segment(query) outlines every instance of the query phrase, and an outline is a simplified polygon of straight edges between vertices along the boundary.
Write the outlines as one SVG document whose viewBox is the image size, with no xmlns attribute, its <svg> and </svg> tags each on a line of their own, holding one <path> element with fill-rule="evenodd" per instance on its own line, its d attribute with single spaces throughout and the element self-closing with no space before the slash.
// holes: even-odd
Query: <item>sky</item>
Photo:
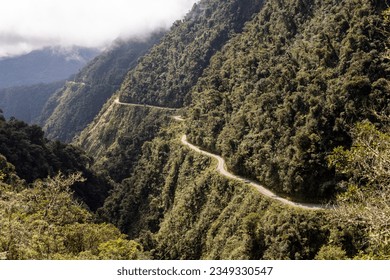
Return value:
<svg viewBox="0 0 390 280">
<path fill-rule="evenodd" d="M 183 17 L 197 0 L 1 0 L 0 11 L 0 58 L 17 55 L 45 47 L 54 46 L 68 47 L 72 46 L 93 47 L 102 48 L 108 45 L 117 38 L 143 37 L 153 31 L 160 28 L 169 28 L 174 21 Z"/>
</svg>

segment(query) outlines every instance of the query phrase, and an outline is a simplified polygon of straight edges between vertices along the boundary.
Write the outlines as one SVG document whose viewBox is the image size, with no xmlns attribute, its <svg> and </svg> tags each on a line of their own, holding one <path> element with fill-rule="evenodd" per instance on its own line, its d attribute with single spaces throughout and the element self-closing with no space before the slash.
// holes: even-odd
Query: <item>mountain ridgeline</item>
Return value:
<svg viewBox="0 0 390 280">
<path fill-rule="evenodd" d="M 73 142 L 72 146 L 46 140 L 40 128 L 1 118 L 0 167 L 0 187 L 8 189 L 11 182 L 5 174 L 13 174 L 33 183 L 33 190 L 39 189 L 41 177 L 60 171 L 68 175 L 80 171 L 88 178 L 86 185 L 75 185 L 76 194 L 94 210 L 98 222 L 113 223 L 117 228 L 108 226 L 113 240 L 98 239 L 101 244 L 87 250 L 77 250 L 68 258 L 113 258 L 117 257 L 167 259 L 345 259 L 390 258 L 388 221 L 390 194 L 389 180 L 390 114 L 390 2 L 380 0 L 200 0 L 183 19 L 176 22 L 168 32 L 151 37 L 149 41 L 125 44 L 119 43 L 117 48 L 98 57 L 50 98 L 39 121 L 51 137 Z M 279 196 L 295 201 L 336 204 L 335 209 L 309 210 L 298 206 L 294 207 L 264 196 L 250 184 L 250 180 L 259 182 Z M 184 134 L 196 146 L 223 157 L 230 171 L 249 180 L 234 180 L 216 172 L 216 160 L 181 143 Z M 96 227 L 95 233 L 102 232 L 104 223 Z M 43 164 L 34 166 L 34 157 Z M 6 194 L 16 200 L 21 195 Z"/>
<path fill-rule="evenodd" d="M 189 105 L 191 101 L 190 91 L 208 65 L 211 58 L 234 34 L 241 32 L 244 25 L 253 15 L 257 13 L 263 4 L 264 0 L 227 0 L 221 5 L 221 1 L 209 0 L 195 4 L 191 12 L 182 20 L 175 23 L 170 31 L 155 48 L 142 58 L 136 68 L 128 74 L 121 90 L 120 101 L 179 108 L 185 105 Z"/>
<path fill-rule="evenodd" d="M 52 48 L 45 48 L 41 50 L 36 50 L 24 55 L 4 59 L 0 59 L 0 88 L 5 88 L 55 82 L 63 80 L 76 73 L 92 59 L 99 54 L 99 50 L 79 47 L 67 48 L 54 47 Z"/>
<path fill-rule="evenodd" d="M 73 79 L 68 81 L 65 86 L 49 99 L 44 108 L 38 122 L 45 130 L 49 138 L 69 142 L 77 135 L 93 120 L 109 97 L 119 88 L 126 73 L 137 64 L 138 59 L 154 45 L 161 37 L 164 32 L 159 32 L 151 35 L 145 39 L 117 41 L 106 51 L 93 60 L 76 75 Z"/>
<path fill-rule="evenodd" d="M 9 118 L 13 117 L 19 120 L 21 120 L 29 124 L 38 123 L 43 113 L 45 107 L 49 99 L 60 89 L 65 85 L 65 80 L 46 84 L 38 84 L 26 86 L 22 86 L 0 89 L 0 107 L 3 111 L 4 117 Z"/>
</svg>

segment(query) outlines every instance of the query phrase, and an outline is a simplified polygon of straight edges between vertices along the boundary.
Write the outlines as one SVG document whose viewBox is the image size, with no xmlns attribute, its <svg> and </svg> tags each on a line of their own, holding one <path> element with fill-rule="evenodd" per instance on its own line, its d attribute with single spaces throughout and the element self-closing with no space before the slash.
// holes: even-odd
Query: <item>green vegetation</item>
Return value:
<svg viewBox="0 0 390 280">
<path fill-rule="evenodd" d="M 304 200 L 322 200 L 346 191 L 341 182 L 348 177 L 338 173 L 336 167 L 328 164 L 327 159 L 335 148 L 347 150 L 353 145 L 352 126 L 366 118 L 378 124 L 389 111 L 388 103 L 389 93 L 388 25 L 385 2 L 362 0 L 332 1 L 282 1 L 270 0 L 263 3 L 251 2 L 259 7 L 252 20 L 237 23 L 240 27 L 205 61 L 202 54 L 207 43 L 200 45 L 194 58 L 192 33 L 208 42 L 209 37 L 200 35 L 214 27 L 225 26 L 225 18 L 221 16 L 222 23 L 217 20 L 220 11 L 225 11 L 234 2 L 202 1 L 193 11 L 201 11 L 176 24 L 157 46 L 153 48 L 127 76 L 118 94 L 122 101 L 171 107 L 190 106 L 189 110 L 183 108 L 176 114 L 188 115 L 183 125 L 168 120 L 171 113 L 164 110 L 115 105 L 113 96 L 90 126 L 82 134 L 78 141 L 89 153 L 97 156 L 95 168 L 104 168 L 118 183 L 97 213 L 102 219 L 113 223 L 132 239 L 137 239 L 154 259 L 340 259 L 371 257 L 375 258 L 386 257 L 385 250 L 378 251 L 373 242 L 369 243 L 368 226 L 349 222 L 331 211 L 305 211 L 280 205 L 269 201 L 245 184 L 228 180 L 215 173 L 214 164 L 210 159 L 191 152 L 179 143 L 180 135 L 187 132 L 191 141 L 226 158 L 230 169 L 246 177 L 253 178 L 281 193 Z M 203 17 L 203 12 L 214 18 L 212 26 Z M 190 25 L 195 27 L 192 32 L 180 33 Z M 194 71 L 196 65 L 201 65 L 201 72 Z"/>
<path fill-rule="evenodd" d="M 13 119 L 9 121 L 0 118 L 0 234 L 0 256 L 6 258 L 81 258 L 102 259 L 109 258 L 202 259 L 377 259 L 390 257 L 389 232 L 390 108 L 389 1 L 369 0 L 228 0 L 204 0 L 197 3 L 183 21 L 176 22 L 170 31 L 135 65 L 135 56 L 129 55 L 127 47 L 112 56 L 98 58 L 48 103 L 45 118 L 50 118 L 47 127 L 57 137 L 69 137 L 85 126 L 106 100 L 101 111 L 75 141 L 95 160 L 76 147 L 46 140 L 41 129 Z M 333 210 L 310 211 L 288 206 L 263 196 L 248 184 L 226 178 L 215 171 L 215 161 L 180 144 L 182 134 L 187 134 L 190 141 L 225 158 L 230 170 L 245 177 L 254 179 L 277 192 L 294 199 L 321 201 L 333 198 L 337 207 Z M 116 97 L 125 102 L 181 108 L 176 111 L 114 103 Z M 76 196 L 97 213 L 93 214 L 82 207 L 69 190 L 71 184 Z M 132 69 L 125 75 L 122 55 L 131 60 Z M 186 120 L 180 123 L 172 119 L 173 114 L 182 115 Z M 96 110 L 89 117 L 89 108 Z M 98 95 L 103 99 L 90 101 Z"/>
<path fill-rule="evenodd" d="M 325 213 L 318 211 L 304 211 L 272 203 L 263 197 L 254 189 L 244 184 L 226 179 L 215 172 L 215 163 L 208 158 L 195 153 L 179 143 L 181 133 L 179 123 L 167 129 L 163 129 L 157 138 L 143 146 L 142 155 L 132 175 L 113 191 L 103 207 L 98 212 L 101 217 L 112 222 L 132 239 L 136 238 L 155 259 L 257 259 L 261 258 L 274 259 L 313 259 L 321 246 L 327 242 L 328 232 Z"/>
<path fill-rule="evenodd" d="M 143 257 L 142 247 L 134 241 L 129 241 L 113 225 L 94 223 L 92 214 L 85 209 L 73 199 L 72 194 L 69 189 L 75 182 L 83 180 L 80 174 L 76 174 L 66 177 L 59 175 L 55 177 L 36 181 L 28 188 L 24 187 L 22 183 L 13 172 L 12 165 L 6 162 L 4 157 L 0 156 L 0 206 L 0 259 L 138 259 Z"/>
<path fill-rule="evenodd" d="M 189 14 L 181 21 L 175 23 L 168 34 L 164 36 L 161 42 L 142 58 L 134 70 L 129 73 L 121 89 L 121 100 L 134 103 L 147 104 L 170 107 L 180 107 L 190 104 L 191 99 L 189 92 L 208 65 L 211 57 L 222 48 L 226 41 L 242 30 L 244 24 L 256 14 L 263 4 L 263 0 L 226 0 L 222 3 L 218 0 L 207 0 L 195 5 Z"/>
<path fill-rule="evenodd" d="M 91 158 L 78 148 L 58 142 L 49 141 L 44 136 L 42 129 L 36 125 L 30 126 L 23 122 L 13 119 L 6 121 L 0 113 L 0 155 L 4 156 L 8 162 L 14 165 L 16 172 L 20 178 L 30 183 L 38 179 L 43 179 L 50 175 L 53 176 L 59 172 L 68 175 L 78 172 L 82 172 L 83 176 L 89 180 L 75 184 L 74 189 L 77 196 L 84 200 L 92 210 L 101 206 L 111 186 L 108 180 L 103 176 L 89 169 L 89 165 L 93 162 Z"/>
<path fill-rule="evenodd" d="M 376 121 L 376 114 L 381 111 L 389 112 L 388 101 L 390 94 L 389 74 L 390 62 L 386 57 L 389 26 L 381 13 L 386 6 L 383 1 L 356 0 L 338 1 L 329 0 L 323 1 L 277 1 L 269 0 L 264 6 L 255 19 L 246 25 L 244 32 L 228 42 L 220 53 L 216 54 L 192 93 L 193 103 L 190 108 L 188 133 L 190 141 L 223 155 L 231 169 L 237 173 L 257 180 L 279 192 L 301 199 L 319 199 L 333 196 L 337 182 L 333 170 L 328 168 L 325 158 L 332 149 L 338 146 L 348 146 L 352 143 L 347 130 L 356 122 L 367 118 Z"/>
<path fill-rule="evenodd" d="M 161 33 L 151 34 L 145 41 L 116 41 L 111 48 L 94 59 L 77 74 L 72 81 L 68 81 L 65 86 L 52 97 L 47 103 L 39 120 L 39 124 L 43 126 L 48 138 L 69 142 L 85 128 L 94 118 L 99 112 L 104 104 L 119 88 L 126 73 L 136 65 L 139 58 L 147 52 L 161 37 Z"/>
<path fill-rule="evenodd" d="M 161 127 L 170 122 L 170 118 L 171 112 L 158 109 L 154 109 L 138 107 L 125 106 L 114 104 L 114 96 L 105 105 L 102 111 L 95 120 L 88 128 L 81 133 L 77 144 L 85 149 L 87 153 L 93 155 L 97 160 L 93 163 L 94 170 L 104 170 L 117 182 L 129 177 L 142 152 L 142 147 L 144 143 L 153 139 L 159 131 Z"/>
<path fill-rule="evenodd" d="M 388 236 L 389 198 L 388 194 L 390 150 L 390 135 L 377 130 L 372 124 L 364 121 L 351 130 L 352 149 L 337 148 L 328 156 L 328 162 L 344 180 L 339 183 L 340 193 L 335 210 L 309 211 L 283 205 L 265 198 L 248 185 L 226 179 L 215 171 L 215 163 L 208 158 L 193 152 L 179 143 L 183 127 L 179 124 L 173 124 L 167 129 L 162 129 L 157 137 L 143 146 L 142 155 L 132 175 L 113 191 L 106 201 L 104 207 L 97 211 L 101 218 L 112 222 L 132 239 L 137 239 L 154 259 L 369 259 L 387 259 L 389 252 Z"/>
<path fill-rule="evenodd" d="M 142 58 L 134 69 L 130 70 L 123 82 L 118 94 L 121 100 L 141 104 L 151 104 L 170 107 L 179 107 L 190 102 L 190 90 L 195 84 L 205 68 L 209 63 L 210 57 L 218 51 L 236 32 L 240 32 L 243 26 L 261 7 L 263 1 L 243 1 L 231 0 L 222 2 L 218 0 L 206 0 L 196 5 L 183 21 L 176 22 L 170 31 L 162 39 L 160 43 L 155 46 Z M 83 131 L 75 142 L 98 160 L 93 167 L 100 170 L 104 169 L 117 181 L 127 178 L 131 173 L 141 153 L 141 148 L 144 143 L 153 139 L 162 125 L 167 123 L 167 113 L 145 108 L 135 108 L 111 105 L 116 97 L 112 97 L 104 106 L 102 110 L 93 122 Z"/>
<path fill-rule="evenodd" d="M 346 225 L 352 228 L 359 229 L 356 233 L 361 238 L 364 245 L 360 249 L 358 256 L 360 258 L 384 258 L 388 259 L 390 257 L 389 228 L 390 206 L 390 138 L 389 130 L 385 133 L 378 130 L 374 125 L 366 121 L 357 124 L 352 131 L 352 135 L 353 143 L 351 148 L 347 150 L 340 147 L 336 149 L 329 158 L 329 163 L 336 168 L 337 173 L 348 178 L 339 184 L 346 191 L 338 197 L 338 207 L 332 215 L 334 220 L 338 223 Z"/>
</svg>

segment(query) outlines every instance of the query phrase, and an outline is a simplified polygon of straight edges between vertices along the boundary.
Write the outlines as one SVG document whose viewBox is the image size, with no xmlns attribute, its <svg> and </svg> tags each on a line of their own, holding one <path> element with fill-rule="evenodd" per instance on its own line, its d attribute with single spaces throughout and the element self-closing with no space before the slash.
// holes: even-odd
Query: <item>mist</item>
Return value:
<svg viewBox="0 0 390 280">
<path fill-rule="evenodd" d="M 46 47 L 60 46 L 65 48 L 73 46 L 103 48 L 118 38 L 126 39 L 134 37 L 143 38 L 152 32 L 159 29 L 168 29 L 174 21 L 182 18 L 198 0 L 33 0 L 3 0 L 0 11 L 0 58 L 18 55 Z"/>
</svg>

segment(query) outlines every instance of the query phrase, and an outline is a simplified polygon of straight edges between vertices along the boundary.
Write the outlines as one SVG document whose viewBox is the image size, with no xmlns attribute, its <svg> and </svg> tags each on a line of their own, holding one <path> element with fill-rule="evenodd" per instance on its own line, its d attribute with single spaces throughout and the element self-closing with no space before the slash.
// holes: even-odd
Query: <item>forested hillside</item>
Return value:
<svg viewBox="0 0 390 280">
<path fill-rule="evenodd" d="M 215 172 L 215 163 L 208 158 L 192 152 L 181 144 L 179 139 L 183 130 L 182 124 L 172 121 L 170 128 L 162 131 L 154 140 L 145 144 L 142 149 L 142 155 L 132 175 L 114 190 L 99 213 L 102 218 L 112 222 L 131 238 L 137 238 L 155 259 L 313 259 L 319 251 L 322 245 L 326 244 L 330 227 L 326 226 L 326 218 L 325 213 L 292 208 L 273 203 L 259 194 L 254 188 L 225 178 Z"/>
<path fill-rule="evenodd" d="M 383 258 L 389 254 L 384 240 L 375 239 L 382 224 L 367 220 L 351 220 L 351 205 L 346 181 L 352 173 L 338 171 L 333 162 L 344 159 L 334 149 L 340 145 L 348 150 L 355 141 L 353 132 L 358 122 L 367 119 L 375 123 L 377 129 L 384 129 L 389 125 L 381 120 L 381 116 L 387 114 L 389 93 L 388 16 L 385 2 L 368 0 L 290 1 L 268 0 L 252 19 L 215 54 L 189 91 L 169 91 L 170 85 L 167 81 L 184 81 L 193 74 L 190 70 L 177 71 L 168 79 L 164 76 L 154 76 L 154 69 L 166 67 L 163 73 L 169 73 L 170 61 L 178 61 L 172 58 L 165 63 L 153 63 L 161 60 L 157 45 L 127 77 L 118 95 L 123 102 L 175 107 L 189 104 L 189 108 L 182 108 L 175 113 L 187 116 L 181 125 L 168 117 L 172 112 L 167 110 L 135 107 L 115 104 L 113 97 L 91 126 L 82 135 L 82 145 L 99 157 L 97 168 L 104 168 L 118 180 L 125 179 L 113 191 L 99 211 L 101 217 L 114 223 L 132 238 L 137 238 L 154 257 L 166 259 L 229 258 L 303 259 Z M 230 170 L 247 177 L 255 179 L 291 199 L 323 201 L 340 192 L 348 191 L 336 199 L 344 211 L 342 216 L 338 211 L 313 212 L 292 208 L 269 201 L 246 184 L 229 180 L 215 173 L 213 162 L 186 149 L 179 141 L 183 133 L 188 134 L 190 141 L 227 159 Z M 177 30 L 186 26 L 186 20 L 172 29 L 162 42 Z M 127 157 L 143 146 L 138 157 Z M 224 8 L 225 2 L 221 2 L 213 9 Z"/>
<path fill-rule="evenodd" d="M 15 57 L 0 59 L 0 88 L 5 88 L 55 82 L 63 80 L 76 73 L 100 52 L 96 49 L 83 48 L 79 47 L 67 48 L 54 47 L 33 51 L 27 54 Z"/>
<path fill-rule="evenodd" d="M 33 123 L 37 123 L 43 112 L 43 109 L 48 101 L 56 92 L 58 90 L 64 86 L 65 81 L 60 81 L 47 84 L 39 84 L 28 86 L 23 86 L 0 89 L 0 109 L 2 109 L 4 116 L 7 118 L 13 117 L 31 124 Z"/>
<path fill-rule="evenodd" d="M 164 120 L 166 113 L 161 114 L 155 110 L 143 110 L 139 108 L 123 107 L 114 104 L 114 99 L 120 97 L 120 101 L 130 101 L 141 104 L 164 105 L 168 107 L 182 106 L 185 100 L 190 101 L 190 90 L 202 73 L 204 68 L 208 65 L 210 57 L 215 53 L 237 32 L 241 31 L 243 26 L 260 8 L 264 1 L 242 1 L 232 0 L 222 2 L 218 0 L 205 0 L 194 6 L 183 21 L 176 22 L 168 33 L 162 38 L 161 42 L 154 47 L 141 59 L 136 67 L 128 73 L 117 95 L 107 102 L 98 116 L 81 135 L 77 143 L 89 153 L 94 155 L 98 160 L 95 168 L 107 170 L 117 180 L 122 180 L 131 174 L 132 169 L 141 152 L 141 148 L 145 141 L 153 139 Z"/>
<path fill-rule="evenodd" d="M 138 243 L 129 240 L 116 228 L 112 224 L 102 223 L 97 223 L 93 214 L 78 203 L 74 198 L 70 187 L 78 182 L 82 182 L 84 178 L 78 173 L 67 176 L 60 175 L 42 180 L 36 180 L 32 185 L 27 185 L 16 174 L 13 166 L 0 153 L 0 260 L 73 259 L 136 259 L 145 258 L 142 247 Z"/>
<path fill-rule="evenodd" d="M 58 142 L 49 141 L 44 136 L 42 129 L 36 125 L 30 126 L 23 122 L 13 119 L 6 121 L 0 113 L 0 156 L 4 156 L 8 162 L 15 166 L 15 170 L 18 176 L 27 183 L 31 183 L 38 179 L 43 179 L 49 176 L 54 176 L 59 172 L 65 175 L 70 175 L 80 171 L 87 181 L 74 184 L 75 194 L 88 205 L 91 209 L 95 209 L 101 206 L 108 193 L 112 186 L 105 177 L 96 173 L 89 168 L 93 160 L 89 157 L 80 149 L 76 147 Z"/>
<path fill-rule="evenodd" d="M 169 107 L 181 107 L 190 103 L 191 99 L 189 93 L 191 89 L 208 65 L 211 57 L 236 33 L 240 33 L 244 25 L 253 15 L 257 13 L 263 4 L 263 0 L 228 0 L 223 3 L 218 0 L 206 0 L 194 5 L 192 11 L 181 21 L 177 21 L 159 45 L 152 49 L 150 53 L 142 59 L 134 70 L 130 72 L 125 81 L 121 90 L 121 101 L 150 104 Z"/>
<path fill-rule="evenodd" d="M 97 57 L 86 66 L 70 81 L 48 101 L 38 121 L 41 126 L 43 126 L 49 138 L 69 142 L 89 124 L 101 109 L 103 105 L 115 92 L 120 86 L 126 73 L 135 66 L 139 58 L 153 46 L 161 37 L 163 33 L 156 33 L 143 40 L 137 39 L 124 41 L 120 40 L 116 41 L 111 48 Z"/>
<path fill-rule="evenodd" d="M 30 242 L 0 237 L 0 258 L 85 258 L 222 259 L 389 259 L 390 255 L 388 218 L 389 214 L 390 115 L 390 2 L 385 0 L 200 0 L 182 21 L 177 21 L 165 35 L 147 42 L 134 46 L 118 44 L 115 55 L 100 56 L 52 98 L 42 119 L 50 136 L 69 141 L 87 126 L 73 142 L 75 146 L 47 140 L 40 128 L 15 120 L 0 119 L 0 204 L 15 205 L 12 214 L 3 209 L 0 230 L 27 228 L 17 233 Z M 313 210 L 284 204 L 274 196 L 264 197 L 248 180 L 257 181 L 286 199 L 318 203 L 329 202 L 329 207 Z M 216 160 L 185 145 L 180 140 L 184 134 L 191 143 L 225 158 L 230 171 L 248 179 L 236 180 L 216 172 Z M 70 184 L 77 197 L 95 211 L 96 218 L 71 200 Z M 33 237 L 37 228 L 29 225 L 43 225 L 45 234 L 40 238 Z M 38 251 L 39 246 L 55 242 L 56 250 Z M 54 194 L 60 206 L 52 208 L 46 203 Z M 18 225 L 10 225 L 5 215 L 11 215 Z M 30 199 L 39 192 L 43 199 Z M 53 216 L 65 217 L 57 223 Z M 28 201 L 28 207 L 19 206 Z"/>
<path fill-rule="evenodd" d="M 358 120 L 369 119 L 378 124 L 376 114 L 381 111 L 389 113 L 390 85 L 389 81 L 390 67 L 388 53 L 389 24 L 384 21 L 383 11 L 386 6 L 385 1 L 354 0 L 342 1 L 268 1 L 256 18 L 248 24 L 242 34 L 234 38 L 216 55 L 193 91 L 193 103 L 189 111 L 189 139 L 200 146 L 216 152 L 227 158 L 229 167 L 236 172 L 257 180 L 281 193 L 303 198 L 321 198 L 334 194 L 337 180 L 333 170 L 328 168 L 325 158 L 327 154 L 339 145 L 348 147 L 352 143 L 348 131 Z"/>
<path fill-rule="evenodd" d="M 389 133 L 380 132 L 370 123 L 359 123 L 353 130 L 352 136 L 355 146 L 352 150 L 339 149 L 330 154 L 327 162 L 331 166 L 335 166 L 340 175 L 348 175 L 352 179 L 340 183 L 340 187 L 349 185 L 348 190 L 337 198 L 336 208 L 321 211 L 303 210 L 296 207 L 287 206 L 259 194 L 257 190 L 246 184 L 225 178 L 215 172 L 215 163 L 205 156 L 199 155 L 180 143 L 179 139 L 185 129 L 185 123 L 172 120 L 169 128 L 161 130 L 157 137 L 143 146 L 142 155 L 132 175 L 114 190 L 98 213 L 101 218 L 112 222 L 131 238 L 136 238 L 151 255 L 155 259 L 342 259 L 353 258 L 360 259 L 389 258 L 387 215 L 389 208 L 388 202 L 389 192 L 387 188 L 390 176 L 384 165 L 389 163 L 390 158 L 388 150 L 390 143 Z"/>
</svg>

